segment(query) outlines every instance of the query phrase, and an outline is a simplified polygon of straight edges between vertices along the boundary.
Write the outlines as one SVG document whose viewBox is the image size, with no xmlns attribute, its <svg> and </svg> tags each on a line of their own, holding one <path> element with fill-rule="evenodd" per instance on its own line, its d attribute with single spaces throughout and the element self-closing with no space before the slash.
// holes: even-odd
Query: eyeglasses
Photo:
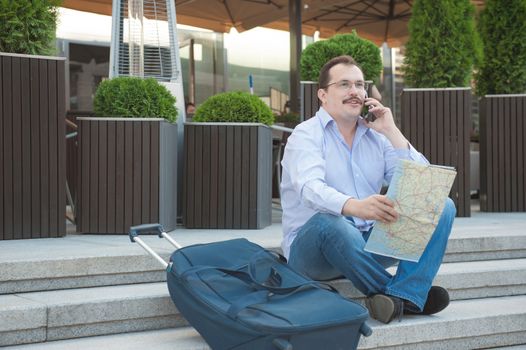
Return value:
<svg viewBox="0 0 526 350">
<path fill-rule="evenodd" d="M 348 80 L 343 80 L 335 82 L 326 85 L 325 88 L 327 88 L 332 85 L 334 85 L 339 89 L 344 91 L 348 91 L 352 88 L 353 84 L 357 90 L 366 90 L 368 87 L 368 83 L 364 82 L 366 81 L 361 81 L 361 80 L 353 82 Z"/>
</svg>

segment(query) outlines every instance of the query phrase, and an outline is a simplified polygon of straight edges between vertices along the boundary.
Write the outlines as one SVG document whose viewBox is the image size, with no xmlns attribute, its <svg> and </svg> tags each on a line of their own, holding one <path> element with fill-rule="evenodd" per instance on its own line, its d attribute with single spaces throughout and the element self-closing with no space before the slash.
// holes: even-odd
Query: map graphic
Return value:
<svg viewBox="0 0 526 350">
<path fill-rule="evenodd" d="M 395 223 L 385 224 L 378 221 L 375 225 L 365 247 L 366 251 L 403 260 L 418 262 L 437 225 L 456 175 L 454 168 L 435 165 L 428 165 L 406 160 L 401 160 L 396 169 L 386 195 L 395 202 L 395 208 L 399 214 L 399 218 Z"/>
</svg>

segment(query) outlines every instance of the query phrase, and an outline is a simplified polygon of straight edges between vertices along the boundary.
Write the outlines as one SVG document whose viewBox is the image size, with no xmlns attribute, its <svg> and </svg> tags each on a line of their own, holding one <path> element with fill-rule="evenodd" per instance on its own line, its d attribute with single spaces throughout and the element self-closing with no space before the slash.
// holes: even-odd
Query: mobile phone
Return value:
<svg viewBox="0 0 526 350">
<path fill-rule="evenodd" d="M 373 121 L 377 118 L 376 117 L 373 112 L 369 112 L 369 109 L 373 107 L 371 106 L 366 106 L 365 103 L 363 107 L 362 114 L 363 118 L 368 122 L 375 122 Z M 372 84 L 369 84 L 367 91 L 365 93 L 365 98 L 366 98 L 371 94 L 372 90 Z"/>
</svg>

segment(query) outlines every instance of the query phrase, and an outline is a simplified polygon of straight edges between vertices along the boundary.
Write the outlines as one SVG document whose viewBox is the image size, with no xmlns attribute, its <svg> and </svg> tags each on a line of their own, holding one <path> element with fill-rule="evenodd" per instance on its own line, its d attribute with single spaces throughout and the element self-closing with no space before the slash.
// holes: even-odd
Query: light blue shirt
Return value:
<svg viewBox="0 0 526 350">
<path fill-rule="evenodd" d="M 290 246 L 300 228 L 315 214 L 319 212 L 341 215 L 344 204 L 349 198 L 364 199 L 380 192 L 384 182 L 389 183 L 399 159 L 408 159 L 423 163 L 429 163 L 425 157 L 410 145 L 405 149 L 394 149 L 389 140 L 381 134 L 365 126 L 365 122 L 360 118 L 351 148 L 347 145 L 334 120 L 324 109 L 320 108 L 314 117 L 298 125 L 287 141 L 282 164 L 283 168 L 281 186 L 281 203 L 283 210 L 283 238 L 282 247 L 285 257 L 289 257 Z M 356 227 L 362 231 L 367 231 L 375 221 L 353 217 Z"/>
</svg>

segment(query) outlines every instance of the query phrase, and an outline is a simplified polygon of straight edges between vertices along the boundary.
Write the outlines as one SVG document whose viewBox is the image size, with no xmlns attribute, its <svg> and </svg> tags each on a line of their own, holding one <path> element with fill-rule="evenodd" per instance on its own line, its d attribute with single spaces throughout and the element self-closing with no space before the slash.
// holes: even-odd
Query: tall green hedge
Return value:
<svg viewBox="0 0 526 350">
<path fill-rule="evenodd" d="M 300 63 L 301 74 L 302 80 L 317 81 L 321 69 L 326 62 L 335 57 L 342 55 L 348 55 L 352 56 L 362 69 L 366 80 L 372 80 L 377 82 L 382 70 L 382 61 L 379 48 L 371 41 L 361 38 L 353 30 L 353 34 L 338 34 L 326 40 L 321 40 L 309 45 L 303 50 Z"/>
<path fill-rule="evenodd" d="M 175 106 L 176 99 L 168 90 L 168 89 L 153 78 L 144 79 L 136 77 L 118 77 L 111 79 L 102 81 L 98 87 L 94 99 L 94 111 L 96 116 L 103 117 L 130 117 L 153 118 L 163 118 L 175 123 L 178 112 Z"/>
<path fill-rule="evenodd" d="M 476 77 L 476 91 L 478 95 L 495 94 L 526 93 L 526 0 L 486 0 L 484 9 L 480 15 L 478 27 L 484 47 L 484 58 Z"/>
<path fill-rule="evenodd" d="M 60 0 L 0 0 L 0 51 L 12 53 L 40 55 L 52 55 L 56 52 L 54 43 L 55 37 L 58 8 L 62 1 Z"/>
<path fill-rule="evenodd" d="M 274 116 L 270 108 L 258 97 L 245 92 L 225 92 L 210 97 L 202 104 L 198 107 L 194 116 L 193 121 L 198 122 L 246 122 L 261 123 L 269 125 L 273 124 L 274 120 Z"/>
<path fill-rule="evenodd" d="M 481 59 L 481 47 L 480 40 L 475 29 L 474 7 L 469 0 L 415 0 L 412 9 L 412 16 L 409 22 L 409 39 L 407 43 L 403 70 L 405 84 L 412 87 L 423 88 L 461 87 L 469 86 L 474 64 Z"/>
</svg>

